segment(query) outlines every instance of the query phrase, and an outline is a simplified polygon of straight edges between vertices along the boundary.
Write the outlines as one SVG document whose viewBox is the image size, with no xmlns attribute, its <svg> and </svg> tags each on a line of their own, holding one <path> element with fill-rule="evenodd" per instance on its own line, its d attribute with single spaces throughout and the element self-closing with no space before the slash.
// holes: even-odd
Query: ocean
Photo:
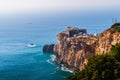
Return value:
<svg viewBox="0 0 120 80">
<path fill-rule="evenodd" d="M 45 44 L 57 43 L 57 34 L 62 31 L 66 31 L 65 30 L 67 26 L 71 26 L 75 27 L 84 28 L 88 29 L 88 32 L 91 33 L 99 33 L 108 28 L 112 24 L 110 19 L 108 19 L 108 15 L 105 19 L 104 15 L 101 19 L 101 16 L 93 17 L 81 17 L 78 15 L 79 16 L 66 17 L 62 19 L 60 15 L 59 18 L 53 17 L 46 18 L 46 20 L 42 21 L 43 20 L 39 17 L 37 16 L 24 17 L 26 16 L 18 17 L 13 17 L 5 18 L 4 20 L 4 16 L 0 21 L 0 80 L 65 80 L 65 78 L 73 74 L 67 69 L 62 67 L 61 67 L 57 64 L 54 61 L 55 56 L 52 54 L 47 54 L 42 52 L 42 49 Z M 35 45 L 36 46 L 28 46 L 28 44 L 32 44 L 31 43 Z"/>
<path fill-rule="evenodd" d="M 66 77 L 70 75 L 71 73 L 67 72 L 69 71 L 62 70 L 60 66 L 56 64 L 55 65 L 54 59 L 54 55 L 52 54 L 46 54 L 42 52 L 42 49 L 45 43 L 46 44 L 56 43 L 56 36 L 54 35 L 60 31 L 56 29 L 56 32 L 53 32 L 54 28 L 47 29 L 44 27 L 39 27 L 39 25 L 35 25 L 29 24 L 27 25 L 22 25 L 18 27 L 20 28 L 15 28 L 11 27 L 6 29 L 1 29 L 0 32 L 0 69 L 0 80 L 64 80 L 65 78 Z M 32 44 L 31 43 L 35 44 L 35 46 L 28 46 L 28 44 Z M 5 27 L 7 26 L 3 26 L 1 27 Z"/>
</svg>

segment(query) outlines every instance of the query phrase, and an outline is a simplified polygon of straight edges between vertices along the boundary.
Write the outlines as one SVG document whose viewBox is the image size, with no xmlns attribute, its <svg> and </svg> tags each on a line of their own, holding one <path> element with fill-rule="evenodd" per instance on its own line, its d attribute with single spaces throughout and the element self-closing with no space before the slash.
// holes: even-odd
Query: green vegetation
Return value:
<svg viewBox="0 0 120 80">
<path fill-rule="evenodd" d="M 84 70 L 80 71 L 81 72 L 76 73 L 72 76 L 68 77 L 67 80 L 114 80 L 118 78 L 120 78 L 120 43 L 118 44 L 117 44 L 112 48 L 110 53 L 105 55 L 99 55 L 92 57 L 94 58 L 89 59 L 88 63 Z"/>
<path fill-rule="evenodd" d="M 120 63 L 120 42 L 119 44 L 117 43 L 116 45 L 112 47 L 110 54 L 114 56 L 115 56 L 115 57 Z"/>
<path fill-rule="evenodd" d="M 120 23 L 116 23 L 111 26 L 111 30 L 114 31 L 120 32 Z"/>
</svg>

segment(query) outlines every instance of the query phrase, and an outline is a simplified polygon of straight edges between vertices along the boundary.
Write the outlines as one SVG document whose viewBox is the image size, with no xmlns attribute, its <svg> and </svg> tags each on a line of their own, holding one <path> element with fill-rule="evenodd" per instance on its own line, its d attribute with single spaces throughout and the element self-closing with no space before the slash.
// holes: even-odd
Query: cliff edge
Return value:
<svg viewBox="0 0 120 80">
<path fill-rule="evenodd" d="M 95 49 L 95 53 L 99 55 L 100 54 L 105 54 L 109 52 L 110 52 L 110 51 L 112 47 L 113 46 L 117 44 L 115 43 L 120 43 L 120 23 L 116 23 L 112 25 L 111 28 L 108 29 L 102 32 L 98 37 Z"/>
<path fill-rule="evenodd" d="M 83 69 L 84 69 L 85 65 L 87 64 L 88 60 L 89 59 L 95 55 L 105 54 L 109 52 L 112 46 L 116 44 L 116 43 L 120 43 L 120 23 L 115 23 L 115 24 L 111 26 L 112 27 L 104 31 L 100 34 L 98 35 L 94 35 L 88 34 L 86 29 L 82 29 L 69 27 L 64 31 L 60 33 L 57 35 L 58 41 L 58 42 L 54 47 L 54 52 L 56 56 L 56 60 L 55 61 L 60 64 L 62 64 L 68 68 L 73 71 L 79 71 Z"/>
</svg>

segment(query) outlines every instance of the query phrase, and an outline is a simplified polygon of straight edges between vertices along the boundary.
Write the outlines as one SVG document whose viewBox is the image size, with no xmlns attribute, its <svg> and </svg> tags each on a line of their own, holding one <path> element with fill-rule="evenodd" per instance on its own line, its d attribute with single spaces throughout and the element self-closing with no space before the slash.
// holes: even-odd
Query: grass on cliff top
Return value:
<svg viewBox="0 0 120 80">
<path fill-rule="evenodd" d="M 116 23 L 111 26 L 111 30 L 115 31 L 120 32 L 120 23 Z"/>
<path fill-rule="evenodd" d="M 81 71 L 77 73 L 75 73 L 75 75 L 68 77 L 67 80 L 114 80 L 118 78 L 120 78 L 120 43 L 118 44 L 117 44 L 114 46 L 113 47 L 111 50 L 111 52 L 110 52 L 108 56 L 108 54 L 104 55 L 99 55 L 92 57 L 94 58 L 89 59 L 88 63 L 84 70 Z"/>
</svg>

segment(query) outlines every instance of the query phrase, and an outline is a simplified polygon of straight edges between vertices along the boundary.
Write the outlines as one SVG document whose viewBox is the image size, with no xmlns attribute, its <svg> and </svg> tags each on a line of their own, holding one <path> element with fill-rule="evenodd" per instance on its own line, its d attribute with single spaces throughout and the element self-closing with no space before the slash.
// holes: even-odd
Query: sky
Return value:
<svg viewBox="0 0 120 80">
<path fill-rule="evenodd" d="M 0 0 L 0 28 L 5 26 L 1 26 L 3 25 L 24 24 L 28 24 L 28 25 L 32 23 L 33 25 L 35 24 L 46 25 L 50 24 L 49 26 L 53 24 L 65 26 L 81 26 L 79 25 L 91 26 L 91 24 L 93 28 L 93 25 L 103 25 L 107 26 L 112 23 L 112 18 L 117 18 L 118 21 L 120 21 L 120 0 Z M 52 17 L 46 17 L 46 15 L 51 15 L 55 14 L 53 19 L 53 15 Z M 45 18 L 43 15 L 41 19 L 41 14 L 45 15 Z M 16 25 L 15 27 L 17 27 Z M 15 16 L 16 15 L 18 16 Z"/>
<path fill-rule="evenodd" d="M 72 26 L 73 25 L 80 25 L 78 24 L 85 25 L 94 25 L 109 24 L 112 22 L 112 18 L 117 19 L 119 22 L 120 18 L 120 0 L 0 0 L 0 25 L 5 24 L 11 24 L 15 23 L 24 24 L 29 23 L 36 24 L 41 23 L 45 24 L 48 23 L 52 24 L 54 23 L 62 25 L 65 24 L 65 25 L 69 25 L 70 22 Z"/>
<path fill-rule="evenodd" d="M 100 10 L 106 10 L 117 9 L 115 10 L 119 9 L 120 5 L 120 0 L 0 0 L 0 14 L 13 14 L 22 13 L 35 12 L 39 12 L 45 14 L 43 13 L 48 13 L 52 12 L 50 13 L 59 12 L 66 12 L 81 11 L 81 12 L 84 11 L 88 11 L 93 10 L 91 11 Z"/>
</svg>

